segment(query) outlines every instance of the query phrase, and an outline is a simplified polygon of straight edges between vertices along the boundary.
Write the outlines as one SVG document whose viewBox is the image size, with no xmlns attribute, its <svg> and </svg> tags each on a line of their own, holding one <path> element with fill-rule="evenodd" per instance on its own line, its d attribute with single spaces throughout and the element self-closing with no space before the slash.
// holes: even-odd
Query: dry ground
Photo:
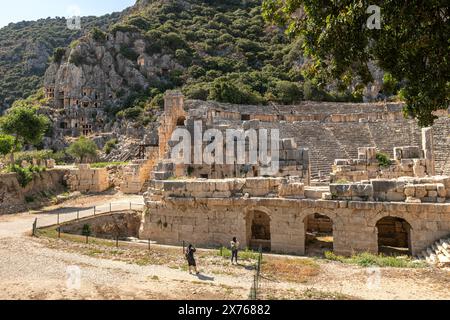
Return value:
<svg viewBox="0 0 450 320">
<path fill-rule="evenodd" d="M 231 266 L 227 259 L 220 256 L 217 250 L 200 250 L 198 257 L 201 276 L 188 275 L 180 248 L 151 245 L 150 253 L 146 246 L 129 246 L 123 243 L 117 249 L 112 241 L 97 240 L 87 245 L 80 239 L 64 236 L 62 240 L 54 239 L 52 234 L 32 239 L 28 234 L 35 217 L 52 222 L 59 207 L 48 208 L 39 215 L 28 213 L 0 217 L 0 299 L 247 299 L 252 285 L 254 260 L 242 261 L 241 266 Z M 370 269 L 319 259 L 265 255 L 262 271 L 260 298 L 267 299 L 450 299 L 450 271 L 427 268 L 410 269 L 380 268 L 379 285 L 372 285 L 373 275 Z M 77 198 L 62 205 L 63 207 L 80 208 L 112 202 L 142 201 L 142 197 L 128 197 L 117 194 Z M 67 286 L 69 266 L 78 266 L 81 271 L 81 288 L 71 289 Z"/>
</svg>

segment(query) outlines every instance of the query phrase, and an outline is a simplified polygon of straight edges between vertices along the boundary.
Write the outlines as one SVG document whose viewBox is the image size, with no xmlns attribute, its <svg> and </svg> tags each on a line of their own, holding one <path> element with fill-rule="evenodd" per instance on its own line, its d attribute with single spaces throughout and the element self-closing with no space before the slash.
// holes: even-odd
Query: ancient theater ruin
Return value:
<svg viewBox="0 0 450 320">
<path fill-rule="evenodd" d="M 204 247 L 217 247 L 227 245 L 232 236 L 236 236 L 249 248 L 262 248 L 267 251 L 302 255 L 314 253 L 316 249 L 333 251 L 337 254 L 348 255 L 357 252 L 387 253 L 398 252 L 418 256 L 433 261 L 448 263 L 450 258 L 439 249 L 450 235 L 450 177 L 445 175 L 450 173 L 449 116 L 443 113 L 432 128 L 419 128 L 415 121 L 403 118 L 402 105 L 389 103 L 369 104 L 308 103 L 296 106 L 249 106 L 185 100 L 180 92 L 166 92 L 165 111 L 160 120 L 159 147 L 152 149 L 146 163 L 153 167 L 142 171 L 149 176 L 136 185 L 136 189 L 144 189 L 146 206 L 140 230 L 140 237 L 164 244 L 179 245 L 183 240 Z M 279 167 L 277 172 L 271 176 L 262 174 L 260 164 L 188 164 L 176 162 L 171 151 L 180 141 L 172 136 L 178 128 L 193 133 L 195 123 L 200 121 L 204 130 L 216 129 L 219 133 L 231 129 L 241 130 L 278 129 L 280 136 L 278 143 Z M 140 164 L 130 175 L 138 181 Z M 248 160 L 249 142 L 243 151 Z M 194 153 L 195 144 L 191 144 L 190 152 Z"/>
</svg>

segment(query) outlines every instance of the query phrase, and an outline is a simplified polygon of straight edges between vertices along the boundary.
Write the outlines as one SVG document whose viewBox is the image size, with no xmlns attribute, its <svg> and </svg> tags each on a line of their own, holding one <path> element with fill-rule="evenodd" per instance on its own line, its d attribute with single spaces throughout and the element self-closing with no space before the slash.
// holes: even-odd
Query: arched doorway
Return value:
<svg viewBox="0 0 450 320">
<path fill-rule="evenodd" d="M 268 214 L 261 211 L 255 210 L 248 213 L 247 218 L 247 237 L 249 248 L 257 250 L 261 247 L 265 251 L 271 251 L 271 237 L 270 222 L 270 218 Z"/>
<path fill-rule="evenodd" d="M 306 216 L 304 221 L 305 229 L 305 254 L 311 256 L 322 255 L 326 251 L 333 251 L 333 244 L 334 240 L 333 235 L 333 223 L 332 219 L 324 215 L 317 213 Z"/>
<path fill-rule="evenodd" d="M 395 217 L 384 217 L 378 221 L 376 225 L 378 238 L 378 252 L 389 255 L 411 255 L 411 227 L 409 223 L 405 220 L 401 218 Z"/>
</svg>

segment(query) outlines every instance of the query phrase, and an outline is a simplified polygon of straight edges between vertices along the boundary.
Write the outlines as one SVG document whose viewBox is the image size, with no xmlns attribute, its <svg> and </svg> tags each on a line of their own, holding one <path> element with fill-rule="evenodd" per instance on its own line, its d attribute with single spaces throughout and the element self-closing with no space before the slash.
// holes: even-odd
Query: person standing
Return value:
<svg viewBox="0 0 450 320">
<path fill-rule="evenodd" d="M 189 269 L 189 273 L 192 274 L 191 269 L 193 268 L 196 274 L 198 275 L 199 273 L 197 270 L 196 262 L 194 254 L 195 254 L 196 250 L 192 244 L 189 244 L 189 245 L 186 251 L 186 258 L 188 263 Z"/>
<path fill-rule="evenodd" d="M 231 259 L 232 265 L 235 260 L 236 266 L 238 263 L 238 256 L 239 246 L 240 246 L 239 242 L 238 242 L 236 237 L 234 237 L 231 242 L 231 249 L 232 255 Z"/>
</svg>

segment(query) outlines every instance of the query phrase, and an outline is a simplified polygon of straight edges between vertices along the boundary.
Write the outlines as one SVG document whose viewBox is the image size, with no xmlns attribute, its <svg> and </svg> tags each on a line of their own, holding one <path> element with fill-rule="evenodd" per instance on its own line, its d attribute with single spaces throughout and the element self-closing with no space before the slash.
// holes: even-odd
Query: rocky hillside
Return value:
<svg viewBox="0 0 450 320">
<path fill-rule="evenodd" d="M 45 86 L 64 93 L 68 98 L 81 96 L 82 88 L 90 88 L 102 94 L 103 104 L 112 116 L 137 118 L 146 109 L 155 108 L 161 104 L 163 94 L 167 89 L 182 88 L 188 98 L 238 103 L 263 104 L 272 101 L 286 103 L 298 102 L 306 95 L 316 94 L 308 83 L 304 82 L 300 68 L 304 61 L 303 57 L 296 55 L 292 49 L 302 43 L 289 43 L 281 29 L 266 26 L 261 16 L 261 0 L 238 1 L 194 0 L 171 1 L 156 0 L 152 1 L 139 1 L 126 16 L 106 33 L 96 30 L 72 43 L 48 69 L 45 78 Z"/>
<path fill-rule="evenodd" d="M 106 30 L 112 24 L 118 21 L 127 11 L 122 13 L 114 13 L 99 17 L 83 17 L 81 22 L 82 30 L 70 30 L 67 26 L 65 18 L 52 18 L 42 19 L 35 21 L 12 23 L 5 27 L 0 29 L 0 112 L 10 106 L 17 99 L 27 97 L 43 85 L 43 77 L 55 49 L 59 47 L 65 47 L 73 41 L 87 32 L 95 26 Z"/>
</svg>

